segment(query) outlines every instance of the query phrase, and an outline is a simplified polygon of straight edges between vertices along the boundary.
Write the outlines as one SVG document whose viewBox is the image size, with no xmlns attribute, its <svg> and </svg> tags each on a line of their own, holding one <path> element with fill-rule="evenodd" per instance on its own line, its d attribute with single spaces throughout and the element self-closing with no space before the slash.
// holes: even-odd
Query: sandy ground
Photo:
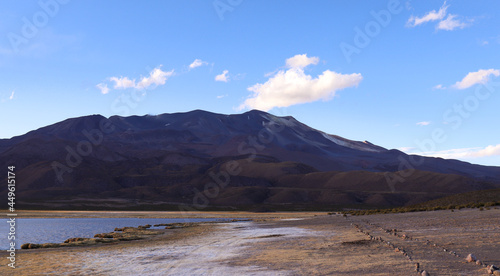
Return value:
<svg viewBox="0 0 500 276">
<path fill-rule="evenodd" d="M 432 275 L 487 275 L 484 266 L 464 262 L 465 255 L 473 252 L 483 263 L 500 265 L 500 209 L 474 210 L 443 211 L 351 217 L 345 218 L 339 215 L 303 216 L 302 220 L 291 215 L 284 219 L 261 219 L 251 222 L 241 222 L 217 224 L 204 224 L 196 227 L 172 230 L 166 234 L 147 240 L 89 247 L 17 251 L 17 269 L 8 268 L 4 251 L 0 263 L 0 275 L 419 275 L 415 268 L 418 262 L 420 271 L 425 270 Z"/>
</svg>

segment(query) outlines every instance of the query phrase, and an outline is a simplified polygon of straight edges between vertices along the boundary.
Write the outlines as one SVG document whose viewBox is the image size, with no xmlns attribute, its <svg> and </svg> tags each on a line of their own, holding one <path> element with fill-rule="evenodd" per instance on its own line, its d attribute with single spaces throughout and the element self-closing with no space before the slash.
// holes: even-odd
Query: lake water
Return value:
<svg viewBox="0 0 500 276">
<path fill-rule="evenodd" d="M 95 234 L 102 233 L 111 232 L 117 227 L 136 227 L 140 225 L 185 222 L 227 221 L 232 219 L 214 219 L 192 218 L 188 219 L 144 218 L 16 218 L 16 247 L 18 250 L 23 243 L 63 243 L 66 239 L 75 237 L 92 238 Z M 8 249 L 9 241 L 7 237 L 9 232 L 9 225 L 5 219 L 0 225 L 0 250 Z"/>
</svg>

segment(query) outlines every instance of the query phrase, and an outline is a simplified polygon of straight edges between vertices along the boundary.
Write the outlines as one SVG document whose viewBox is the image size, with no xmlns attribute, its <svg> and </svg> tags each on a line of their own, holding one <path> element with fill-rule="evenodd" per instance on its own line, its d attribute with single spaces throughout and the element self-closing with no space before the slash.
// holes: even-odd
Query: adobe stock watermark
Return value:
<svg viewBox="0 0 500 276">
<path fill-rule="evenodd" d="M 240 5 L 243 1 L 244 0 L 214 0 L 212 4 L 220 20 L 223 21 L 224 19 L 224 14 L 228 12 L 233 12 L 236 7 Z"/>
<path fill-rule="evenodd" d="M 10 32 L 6 35 L 14 52 L 17 53 L 20 51 L 20 46 L 28 44 L 30 39 L 32 39 L 37 36 L 40 30 L 48 25 L 50 18 L 54 18 L 59 12 L 62 5 L 65 5 L 71 1 L 69 0 L 41 0 L 37 2 L 41 10 L 36 11 L 30 18 L 24 16 L 21 19 L 23 23 L 19 33 Z"/>
<path fill-rule="evenodd" d="M 107 118 L 104 118 L 99 121 L 99 127 L 89 130 L 85 129 L 80 132 L 85 138 L 81 140 L 73 147 L 66 145 L 65 147 L 66 155 L 64 164 L 60 162 L 54 161 L 50 164 L 56 175 L 56 178 L 59 183 L 64 183 L 64 174 L 71 173 L 82 163 L 84 157 L 90 156 L 96 147 L 100 146 L 104 140 L 105 136 L 114 132 L 116 128 L 114 124 Z M 113 101 L 110 108 L 114 114 L 125 116 L 130 115 L 132 110 L 138 107 L 139 103 L 143 101 L 147 94 L 145 91 L 150 88 L 145 88 L 144 90 L 134 89 L 129 94 L 123 93 Z M 148 72 L 152 70 L 149 66 L 145 68 Z"/>
<path fill-rule="evenodd" d="M 374 19 L 365 24 L 364 28 L 354 27 L 354 32 L 353 43 L 351 44 L 344 42 L 340 42 L 339 46 L 347 62 L 350 63 L 352 60 L 352 55 L 356 54 L 359 55 L 362 49 L 366 48 L 371 43 L 373 39 L 381 33 L 382 29 L 387 27 L 392 20 L 392 16 L 400 13 L 404 10 L 399 0 L 390 0 L 387 4 L 387 8 L 376 12 L 372 10 L 370 14 Z"/>
<path fill-rule="evenodd" d="M 84 157 L 91 155 L 94 150 L 94 148 L 99 146 L 103 141 L 106 134 L 112 133 L 115 129 L 115 127 L 112 122 L 105 118 L 104 118 L 99 121 L 99 127 L 89 130 L 84 129 L 81 132 L 85 139 L 80 140 L 74 148 L 68 145 L 65 148 L 66 154 L 65 161 L 65 165 L 57 161 L 53 161 L 51 164 L 52 168 L 56 174 L 56 178 L 59 183 L 64 183 L 64 174 L 68 173 L 72 173 L 75 168 L 79 166 L 82 162 Z"/>
<path fill-rule="evenodd" d="M 428 152 L 433 152 L 437 149 L 437 145 L 445 143 L 448 138 L 447 134 L 460 128 L 465 120 L 469 119 L 480 107 L 481 103 L 487 100 L 496 92 L 496 88 L 500 88 L 500 82 L 491 81 L 477 86 L 473 94 L 466 97 L 459 103 L 455 103 L 452 107 L 447 109 L 443 114 L 443 121 L 451 127 L 446 129 L 441 127 L 437 127 L 432 130 L 429 137 L 421 140 L 417 139 L 414 142 L 421 154 Z M 425 158 L 417 155 L 401 155 L 397 157 L 399 162 L 398 171 L 385 173 L 386 181 L 392 193 L 394 193 L 396 184 L 405 182 L 407 178 L 412 176 L 415 173 L 416 167 L 420 166 L 425 162 Z"/>
<path fill-rule="evenodd" d="M 64 175 L 68 173 L 72 173 L 75 168 L 82 164 L 83 158 L 91 155 L 96 147 L 100 146 L 104 140 L 105 135 L 113 133 L 116 127 L 109 119 L 104 118 L 99 121 L 99 127 L 89 130 L 85 129 L 80 132 L 85 138 L 80 140 L 74 147 L 67 145 L 65 147 L 66 155 L 64 164 L 55 160 L 50 164 L 56 175 L 56 178 L 59 183 L 64 183 Z M 143 97 L 139 97 L 136 93 L 132 93 L 132 96 L 122 94 L 113 102 L 112 111 L 125 113 L 125 115 L 129 115 L 131 109 L 137 107 L 137 101 L 143 99 Z"/>
<path fill-rule="evenodd" d="M 122 116 L 126 116 L 130 115 L 132 110 L 138 107 L 139 103 L 143 101 L 147 94 L 145 91 L 141 91 L 137 89 L 133 89 L 130 93 L 123 93 L 119 96 L 112 102 L 111 109 L 114 113 L 114 114 Z"/>
<path fill-rule="evenodd" d="M 112 103 L 110 108 L 114 114 L 122 116 L 127 116 L 131 115 L 132 111 L 138 107 L 140 103 L 144 100 L 147 95 L 147 91 L 152 89 L 149 87 L 145 87 L 147 88 L 139 89 L 135 88 L 130 91 L 132 92 L 127 93 L 123 93 L 115 99 Z M 148 66 L 145 67 L 146 72 L 152 72 L 154 69 Z"/>
<path fill-rule="evenodd" d="M 231 177 L 239 175 L 244 170 L 239 163 L 244 161 L 251 162 L 256 158 L 258 153 L 263 151 L 274 139 L 276 135 L 285 129 L 285 125 L 270 121 L 264 128 L 259 131 L 257 135 L 250 135 L 242 142 L 238 146 L 237 150 L 240 155 L 249 155 L 248 157 L 242 160 L 235 161 L 235 160 L 227 162 L 223 168 L 218 173 L 210 172 L 209 175 L 211 182 L 205 183 L 203 191 L 194 188 L 195 194 L 193 198 L 192 206 L 185 204 L 178 205 L 179 211 L 199 211 L 204 209 L 209 206 L 210 200 L 215 198 L 220 194 L 222 190 L 228 186 L 231 181 Z"/>
</svg>

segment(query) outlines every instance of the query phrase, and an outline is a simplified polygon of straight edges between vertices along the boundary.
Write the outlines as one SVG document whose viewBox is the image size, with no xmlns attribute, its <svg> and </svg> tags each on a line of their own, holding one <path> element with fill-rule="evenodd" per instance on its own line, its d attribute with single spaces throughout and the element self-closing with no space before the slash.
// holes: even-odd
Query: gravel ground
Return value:
<svg viewBox="0 0 500 276">
<path fill-rule="evenodd" d="M 7 267 L 6 251 L 0 254 L 0 275 L 419 275 L 424 269 L 431 275 L 488 275 L 484 266 L 465 262 L 465 258 L 470 252 L 486 264 L 500 265 L 500 209 L 482 210 L 472 209 L 456 211 L 442 211 L 362 216 L 320 215 L 312 216 L 294 215 L 280 216 L 261 216 L 252 222 L 243 222 L 216 224 L 201 224 L 195 227 L 173 230 L 146 240 L 87 247 L 64 248 L 18 251 L 16 262 L 18 266 L 15 270 Z"/>
</svg>

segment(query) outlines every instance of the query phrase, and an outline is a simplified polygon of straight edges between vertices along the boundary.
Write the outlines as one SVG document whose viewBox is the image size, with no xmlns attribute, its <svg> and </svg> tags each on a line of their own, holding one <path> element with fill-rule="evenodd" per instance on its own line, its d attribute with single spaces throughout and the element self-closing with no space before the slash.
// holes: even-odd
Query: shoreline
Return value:
<svg viewBox="0 0 500 276">
<path fill-rule="evenodd" d="M 485 264 L 500 265 L 500 226 L 495 219 L 500 217 L 500 209 L 482 211 L 471 209 L 456 211 L 442 211 L 346 217 L 335 215 L 312 216 L 300 219 L 289 217 L 284 219 L 258 218 L 250 222 L 218 223 L 180 229 L 173 229 L 166 234 L 143 240 L 95 246 L 18 251 L 19 268 L 9 270 L 2 259 L 1 275 L 23 275 L 51 273 L 61 275 L 119 275 L 131 267 L 139 274 L 162 275 L 176 272 L 184 274 L 225 275 L 235 274 L 282 275 L 341 275 L 345 274 L 360 275 L 419 275 L 424 270 L 433 275 L 487 275 L 485 266 L 465 262 L 465 258 L 470 252 Z"/>
<path fill-rule="evenodd" d="M 189 211 L 185 212 L 177 211 L 70 211 L 48 210 L 17 210 L 16 213 L 18 218 L 248 218 L 252 219 L 283 218 L 297 218 L 310 217 L 327 214 L 327 212 L 255 212 L 233 211 Z"/>
</svg>

